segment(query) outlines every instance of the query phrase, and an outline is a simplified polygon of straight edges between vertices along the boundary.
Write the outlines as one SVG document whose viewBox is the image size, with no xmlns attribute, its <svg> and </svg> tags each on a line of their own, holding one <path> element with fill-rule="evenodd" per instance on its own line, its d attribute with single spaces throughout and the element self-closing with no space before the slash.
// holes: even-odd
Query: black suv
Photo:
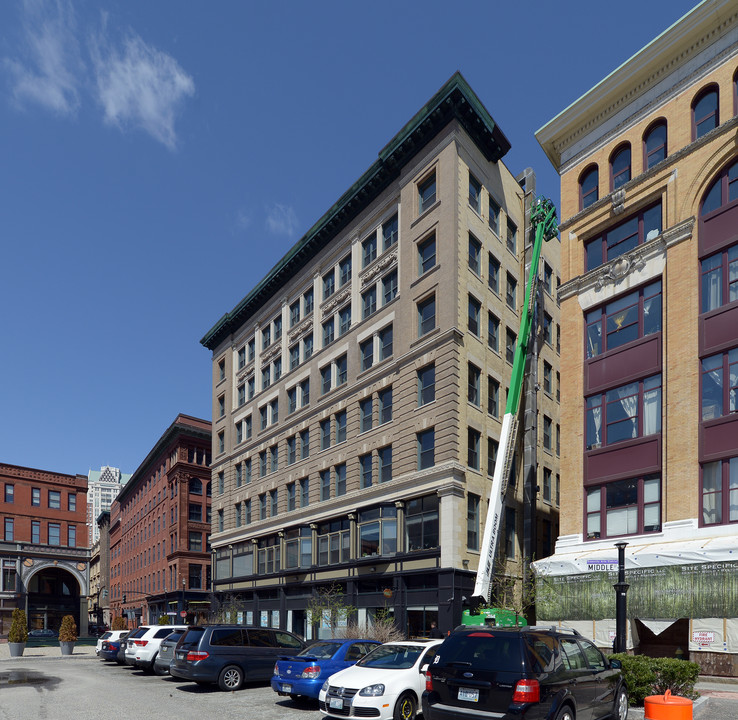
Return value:
<svg viewBox="0 0 738 720">
<path fill-rule="evenodd" d="M 423 720 L 450 720 L 462 717 L 466 720 L 487 720 L 491 717 L 501 720 L 574 720 L 627 719 L 628 699 L 618 660 L 608 660 L 598 648 L 575 631 L 552 627 L 499 627 L 462 626 L 449 635 L 439 647 L 434 661 L 428 669 L 426 687 L 422 700 Z"/>
<path fill-rule="evenodd" d="M 245 681 L 270 680 L 278 656 L 287 654 L 295 655 L 307 646 L 302 639 L 287 631 L 267 628 L 232 625 L 211 625 L 207 626 L 189 626 L 177 643 L 169 670 L 172 677 L 200 683 L 217 683 L 223 691 L 238 690 Z"/>
</svg>

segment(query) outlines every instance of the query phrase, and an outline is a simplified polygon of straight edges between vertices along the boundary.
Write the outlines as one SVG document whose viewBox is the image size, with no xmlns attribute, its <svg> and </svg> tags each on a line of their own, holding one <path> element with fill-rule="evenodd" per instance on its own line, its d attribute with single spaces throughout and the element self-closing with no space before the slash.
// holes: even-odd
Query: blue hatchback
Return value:
<svg viewBox="0 0 738 720">
<path fill-rule="evenodd" d="M 102 660 L 109 661 L 116 661 L 121 644 L 121 639 L 125 642 L 125 637 L 114 641 L 103 641 L 99 655 Z"/>
<path fill-rule="evenodd" d="M 354 664 L 380 643 L 374 640 L 360 639 L 331 639 L 318 641 L 295 656 L 280 656 L 275 666 L 271 684 L 273 690 L 282 696 L 288 695 L 294 700 L 301 696 L 317 699 L 322 685 L 329 676 Z"/>
</svg>

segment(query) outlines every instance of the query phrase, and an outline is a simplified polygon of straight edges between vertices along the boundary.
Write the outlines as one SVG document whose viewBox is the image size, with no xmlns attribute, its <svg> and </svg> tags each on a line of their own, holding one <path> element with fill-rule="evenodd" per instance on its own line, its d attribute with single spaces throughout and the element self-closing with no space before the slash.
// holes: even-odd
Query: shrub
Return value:
<svg viewBox="0 0 738 720">
<path fill-rule="evenodd" d="M 157 623 L 159 625 L 170 625 L 172 621 L 171 621 L 169 616 L 164 614 L 159 616 Z"/>
<path fill-rule="evenodd" d="M 11 627 L 8 636 L 8 641 L 15 643 L 24 643 L 28 640 L 27 621 L 25 611 L 20 608 L 13 609 Z"/>
<path fill-rule="evenodd" d="M 65 615 L 62 620 L 59 632 L 59 638 L 60 642 L 73 642 L 77 640 L 77 627 L 73 615 Z"/>
<path fill-rule="evenodd" d="M 672 658 L 653 658 L 643 655 L 630 655 L 622 653 L 609 656 L 620 661 L 622 665 L 622 673 L 628 689 L 630 706 L 643 706 L 645 698 L 652 695 L 663 695 L 667 689 L 673 694 L 695 700 L 700 695 L 693 689 L 699 675 L 699 664 Z"/>
<path fill-rule="evenodd" d="M 350 621 L 344 626 L 338 628 L 334 636 L 338 638 L 359 638 L 376 640 L 382 643 L 401 641 L 405 639 L 404 635 L 396 626 L 390 617 L 379 617 L 367 625 L 360 625 L 354 621 Z"/>
<path fill-rule="evenodd" d="M 127 629 L 127 623 L 125 618 L 119 616 L 114 618 L 112 622 L 111 630 L 123 630 Z"/>
</svg>

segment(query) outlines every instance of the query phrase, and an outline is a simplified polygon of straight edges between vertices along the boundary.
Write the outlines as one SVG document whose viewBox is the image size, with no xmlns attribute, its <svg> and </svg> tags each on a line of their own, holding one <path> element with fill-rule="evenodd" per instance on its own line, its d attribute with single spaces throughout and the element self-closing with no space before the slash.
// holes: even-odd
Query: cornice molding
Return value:
<svg viewBox="0 0 738 720">
<path fill-rule="evenodd" d="M 364 273 L 360 275 L 360 283 L 362 290 L 369 284 L 375 281 L 377 277 L 397 264 L 398 253 L 396 249 L 379 257 Z"/>
</svg>

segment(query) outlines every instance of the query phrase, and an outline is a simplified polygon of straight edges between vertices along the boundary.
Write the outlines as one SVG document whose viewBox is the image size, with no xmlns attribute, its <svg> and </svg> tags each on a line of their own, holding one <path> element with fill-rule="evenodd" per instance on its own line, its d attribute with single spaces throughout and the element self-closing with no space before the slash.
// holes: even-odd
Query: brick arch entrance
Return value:
<svg viewBox="0 0 738 720">
<path fill-rule="evenodd" d="M 58 631 L 64 615 L 72 615 L 80 631 L 81 621 L 80 605 L 83 594 L 80 580 L 73 571 L 58 565 L 48 565 L 35 570 L 26 580 L 26 604 L 29 629 L 47 628 Z"/>
</svg>

